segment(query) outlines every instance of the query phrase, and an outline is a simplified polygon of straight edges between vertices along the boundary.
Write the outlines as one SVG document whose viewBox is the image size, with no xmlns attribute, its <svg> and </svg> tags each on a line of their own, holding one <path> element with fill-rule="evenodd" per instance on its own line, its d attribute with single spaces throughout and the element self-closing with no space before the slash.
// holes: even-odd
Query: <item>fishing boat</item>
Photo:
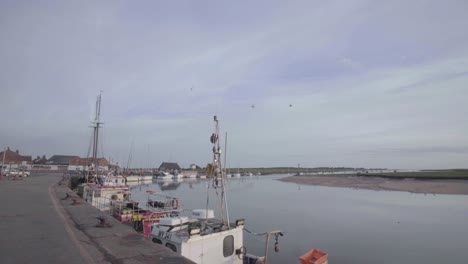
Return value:
<svg viewBox="0 0 468 264">
<path fill-rule="evenodd" d="M 280 230 L 260 234 L 256 234 L 249 231 L 248 232 L 255 235 L 265 235 L 267 238 L 265 257 L 260 257 L 246 254 L 246 249 L 244 245 L 243 235 L 246 230 L 244 226 L 245 220 L 241 219 L 231 222 L 229 216 L 227 197 L 225 189 L 225 180 L 226 176 L 221 163 L 221 151 L 219 143 L 219 130 L 217 117 L 214 116 L 215 130 L 210 139 L 213 146 L 213 162 L 207 165 L 207 175 L 209 179 L 207 187 L 215 192 L 219 209 L 220 219 L 215 219 L 214 214 L 214 210 L 208 208 L 209 195 L 207 193 L 207 207 L 203 209 L 196 209 L 185 215 L 181 214 L 175 217 L 161 218 L 158 224 L 150 225 L 152 242 L 164 245 L 173 251 L 197 263 L 238 264 L 249 263 L 266 263 L 268 252 L 268 243 L 270 236 L 274 236 L 278 244 L 278 238 L 284 234 Z"/>
<path fill-rule="evenodd" d="M 178 198 L 158 194 L 155 190 L 147 190 L 147 200 L 144 207 L 140 206 L 139 202 L 134 201 L 114 202 L 112 213 L 115 218 L 121 222 L 133 222 L 134 229 L 139 232 L 143 232 L 146 237 L 150 236 L 150 225 L 152 225 L 159 222 L 162 218 L 179 216 L 180 210 L 180 203 Z"/>
<path fill-rule="evenodd" d="M 78 190 L 81 193 L 84 200 L 92 205 L 102 211 L 106 211 L 110 210 L 113 202 L 122 201 L 127 201 L 129 198 L 128 186 L 126 185 L 125 178 L 121 176 L 114 176 L 110 174 L 106 176 L 97 176 L 98 179 L 96 183 L 87 183 L 78 187 L 82 190 Z"/>
</svg>

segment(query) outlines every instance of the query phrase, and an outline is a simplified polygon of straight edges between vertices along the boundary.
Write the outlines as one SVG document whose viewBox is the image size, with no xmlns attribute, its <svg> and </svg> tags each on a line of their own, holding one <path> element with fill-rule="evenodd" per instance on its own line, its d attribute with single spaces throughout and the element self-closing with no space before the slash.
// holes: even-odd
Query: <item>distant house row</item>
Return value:
<svg viewBox="0 0 468 264">
<path fill-rule="evenodd" d="M 2 165 L 8 166 L 13 169 L 18 169 L 22 167 L 29 168 L 30 168 L 32 163 L 32 159 L 31 156 L 24 156 L 19 154 L 19 150 L 13 151 L 8 147 L 5 151 L 0 152 L 0 162 Z"/>
<path fill-rule="evenodd" d="M 61 171 L 66 170 L 87 170 L 88 168 L 93 162 L 93 158 L 80 158 L 79 156 L 61 155 L 53 155 L 48 160 L 44 154 L 42 157 L 38 156 L 33 160 L 31 156 L 24 156 L 20 155 L 18 150 L 12 151 L 9 147 L 4 151 L 0 152 L 0 166 L 13 169 L 24 169 L 29 170 L 33 169 L 38 170 L 57 170 Z M 96 161 L 98 169 L 103 170 L 111 169 L 116 166 L 111 165 L 105 158 L 100 158 Z"/>
<path fill-rule="evenodd" d="M 93 158 L 80 158 L 79 156 L 69 155 L 54 155 L 47 159 L 45 155 L 41 156 L 37 156 L 34 160 L 31 156 L 26 156 L 20 155 L 19 150 L 13 151 L 9 147 L 4 151 L 0 152 L 0 166 L 13 169 L 39 170 L 62 171 L 88 170 L 88 168 L 93 162 Z M 181 168 L 177 163 L 171 162 L 162 162 L 159 167 L 159 171 L 171 172 L 171 173 L 176 171 L 180 172 Z M 118 168 L 118 165 L 114 165 L 112 164 L 104 158 L 100 158 L 96 160 L 96 165 L 99 170 L 109 170 Z M 192 163 L 189 167 L 193 170 L 201 169 L 200 167 Z"/>
</svg>

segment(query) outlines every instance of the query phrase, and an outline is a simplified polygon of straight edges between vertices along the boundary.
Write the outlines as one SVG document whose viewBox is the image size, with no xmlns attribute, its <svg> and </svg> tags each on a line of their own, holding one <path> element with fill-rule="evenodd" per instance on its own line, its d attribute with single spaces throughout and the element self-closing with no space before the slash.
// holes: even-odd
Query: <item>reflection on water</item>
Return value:
<svg viewBox="0 0 468 264">
<path fill-rule="evenodd" d="M 269 263 L 297 263 L 297 257 L 314 247 L 329 252 L 329 263 L 446 263 L 465 263 L 468 258 L 466 247 L 468 243 L 468 196 L 458 195 L 428 195 L 399 192 L 363 190 L 302 185 L 277 181 L 278 176 L 259 176 L 235 178 L 229 178 L 227 186 L 230 220 L 245 218 L 247 228 L 255 232 L 261 232 L 278 229 L 288 233 L 279 239 L 281 250 L 278 254 L 270 249 Z M 204 208 L 206 203 L 207 180 L 190 179 L 176 182 L 171 180 L 166 182 L 155 181 L 144 185 L 132 187 L 133 198 L 142 202 L 146 199 L 145 191 L 149 189 L 157 190 L 169 195 L 179 197 L 183 207 L 189 209 Z M 264 250 L 264 239 L 245 234 L 245 244 L 249 253 L 262 255 Z M 210 196 L 210 208 L 217 210 L 216 200 Z"/>
</svg>

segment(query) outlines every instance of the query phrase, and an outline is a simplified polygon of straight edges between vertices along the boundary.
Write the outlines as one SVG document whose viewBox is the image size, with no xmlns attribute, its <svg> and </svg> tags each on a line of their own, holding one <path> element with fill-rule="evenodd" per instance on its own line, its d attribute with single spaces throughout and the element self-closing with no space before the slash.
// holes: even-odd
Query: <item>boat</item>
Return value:
<svg viewBox="0 0 468 264">
<path fill-rule="evenodd" d="M 93 144 L 92 153 L 91 164 L 88 164 L 88 168 L 84 175 L 84 183 L 78 186 L 78 192 L 84 200 L 100 210 L 105 211 L 110 210 L 113 202 L 128 200 L 129 196 L 128 187 L 126 184 L 126 179 L 122 176 L 116 176 L 109 172 L 105 172 L 99 169 L 97 153 L 99 144 L 98 140 L 99 138 L 99 129 L 101 124 L 100 120 L 101 100 L 101 94 L 97 97 L 94 122 L 92 122 L 93 134 L 92 140 Z"/>
<path fill-rule="evenodd" d="M 175 176 L 171 174 L 166 172 L 162 172 L 162 175 L 159 176 L 158 179 L 171 179 Z"/>
<path fill-rule="evenodd" d="M 128 187 L 133 187 L 145 185 L 149 185 L 149 184 L 153 183 L 153 180 L 143 180 L 141 181 L 134 181 L 128 182 L 126 183 Z"/>
<path fill-rule="evenodd" d="M 144 207 L 140 206 L 139 202 L 133 201 L 117 202 L 113 203 L 113 216 L 121 222 L 133 222 L 134 229 L 139 232 L 142 232 L 146 237 L 150 236 L 150 226 L 159 223 L 160 219 L 168 217 L 174 217 L 179 215 L 180 211 L 180 203 L 178 198 L 158 194 L 157 191 L 151 190 L 147 190 L 147 201 Z"/>
<path fill-rule="evenodd" d="M 185 176 L 185 178 L 197 178 L 197 175 L 195 174 L 192 174 Z"/>
<path fill-rule="evenodd" d="M 102 211 L 106 211 L 110 210 L 113 202 L 123 201 L 127 201 L 129 197 L 128 187 L 123 176 L 114 176 L 110 174 L 106 176 L 97 176 L 98 180 L 97 183 L 86 183 L 78 187 L 80 188 L 79 192 L 81 193 L 84 200 L 92 205 Z"/>
<path fill-rule="evenodd" d="M 184 178 L 184 175 L 182 174 L 176 174 L 172 177 L 175 179 L 179 179 Z"/>
<path fill-rule="evenodd" d="M 144 181 L 147 180 L 152 180 L 153 178 L 153 176 L 151 175 L 141 175 L 135 174 L 131 174 L 124 177 L 127 179 L 127 182 Z"/>
<path fill-rule="evenodd" d="M 139 181 L 150 181 L 154 178 L 153 177 L 152 175 L 142 175 L 140 176 L 139 177 Z"/>
<path fill-rule="evenodd" d="M 129 176 L 125 176 L 125 177 L 128 183 L 129 182 L 135 182 L 139 181 L 139 177 L 141 176 L 135 175 L 127 175 Z"/>
<path fill-rule="evenodd" d="M 150 226 L 151 232 L 151 238 L 154 243 L 158 243 L 187 258 L 196 263 L 238 264 L 249 263 L 266 263 L 268 254 L 268 243 L 266 243 L 265 257 L 260 257 L 248 254 L 244 245 L 243 235 L 245 230 L 245 219 L 238 219 L 233 222 L 230 221 L 228 207 L 227 196 L 225 188 L 225 173 L 222 169 L 221 162 L 221 150 L 219 144 L 219 130 L 217 117 L 215 115 L 215 131 L 210 138 L 213 145 L 213 162 L 208 164 L 207 168 L 209 181 L 206 186 L 216 192 L 217 204 L 219 207 L 219 211 L 220 216 L 217 220 L 214 216 L 214 210 L 210 209 L 207 201 L 206 208 L 190 210 L 190 214 L 182 214 L 172 217 L 161 218 L 159 223 Z M 249 231 L 248 232 L 255 235 L 266 235 L 267 242 L 272 235 L 276 238 L 278 244 L 278 238 L 284 234 L 281 231 L 277 230 L 260 234 L 256 234 Z M 276 243 L 275 248 L 278 248 Z"/>
<path fill-rule="evenodd" d="M 324 252 L 320 251 L 316 249 L 312 249 L 312 250 L 299 257 L 300 264 L 328 264 L 328 254 Z"/>
<path fill-rule="evenodd" d="M 238 165 L 237 171 L 238 172 L 234 174 L 234 177 L 241 177 L 241 174 L 239 170 L 239 166 Z"/>
</svg>

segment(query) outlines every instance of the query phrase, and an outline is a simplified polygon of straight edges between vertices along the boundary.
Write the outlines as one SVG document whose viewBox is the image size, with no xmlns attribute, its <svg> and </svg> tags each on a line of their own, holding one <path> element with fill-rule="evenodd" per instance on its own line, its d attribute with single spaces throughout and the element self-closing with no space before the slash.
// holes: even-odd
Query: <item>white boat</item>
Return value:
<svg viewBox="0 0 468 264">
<path fill-rule="evenodd" d="M 234 177 L 239 177 L 237 178 L 241 177 L 241 174 L 240 173 L 236 173 L 235 175 L 234 173 Z"/>
<path fill-rule="evenodd" d="M 141 175 L 143 176 L 139 176 L 139 181 L 149 181 L 153 179 L 153 176 L 151 175 Z"/>
<path fill-rule="evenodd" d="M 208 177 L 205 175 L 200 175 L 199 178 L 201 179 L 205 179 Z"/>
<path fill-rule="evenodd" d="M 129 182 L 135 182 L 139 181 L 139 176 L 137 175 L 129 175 L 125 177 L 128 183 Z"/>
<path fill-rule="evenodd" d="M 172 177 L 175 179 L 179 179 L 184 178 L 184 175 L 182 174 L 177 174 Z"/>
<path fill-rule="evenodd" d="M 158 177 L 160 179 L 171 179 L 175 176 L 174 175 L 164 172 L 161 173 L 163 174 Z"/>
<path fill-rule="evenodd" d="M 200 209 L 192 210 L 190 215 L 179 215 L 175 217 L 161 218 L 159 223 L 151 225 L 151 237 L 153 242 L 163 245 L 196 263 L 236 264 L 253 263 L 267 263 L 266 258 L 246 254 L 246 248 L 244 247 L 243 234 L 245 220 L 239 219 L 234 222 L 230 222 L 228 213 L 227 200 L 225 193 L 225 179 L 221 170 L 221 152 L 218 139 L 219 131 L 216 115 L 214 119 L 216 124 L 215 131 L 210 138 L 213 145 L 213 162 L 209 165 L 211 173 L 207 184 L 207 188 L 216 189 L 216 193 L 221 192 L 221 196 L 217 196 L 217 204 L 219 207 L 220 219 L 214 219 L 214 211 L 208 208 L 209 204 L 205 209 Z M 276 237 L 275 249 L 277 248 L 278 238 L 284 234 L 280 231 L 274 231 L 261 234 L 257 234 L 250 232 L 255 235 L 265 235 L 268 241 L 271 235 Z M 265 244 L 266 256 L 268 255 L 268 243 Z"/>
<path fill-rule="evenodd" d="M 185 178 L 195 178 L 198 176 L 195 174 L 192 174 L 185 176 Z"/>
<path fill-rule="evenodd" d="M 132 187 L 144 185 L 148 185 L 152 183 L 154 181 L 152 180 L 142 180 L 144 181 L 139 181 L 127 182 L 127 185 L 128 187 Z"/>
<path fill-rule="evenodd" d="M 152 180 L 153 177 L 150 175 L 128 175 L 130 176 L 126 176 L 127 182 L 135 182 L 148 180 Z"/>
<path fill-rule="evenodd" d="M 159 224 L 151 226 L 151 236 L 154 243 L 161 244 L 178 253 L 196 263 L 238 264 L 249 263 L 262 263 L 257 261 L 262 261 L 263 258 L 250 255 L 246 255 L 243 243 L 244 220 L 238 220 L 229 227 L 214 219 L 214 214 L 213 210 L 199 209 L 192 211 L 192 217 L 183 216 L 171 218 L 161 218 Z M 253 262 L 243 262 L 248 259 Z"/>
<path fill-rule="evenodd" d="M 111 206 L 114 201 L 126 201 L 129 197 L 128 187 L 125 182 L 125 177 L 119 176 L 105 175 L 107 176 L 98 176 L 98 183 L 90 183 L 84 184 L 80 186 L 81 190 L 79 190 L 82 194 L 84 200 L 100 210 L 104 211 L 109 210 Z"/>
</svg>

